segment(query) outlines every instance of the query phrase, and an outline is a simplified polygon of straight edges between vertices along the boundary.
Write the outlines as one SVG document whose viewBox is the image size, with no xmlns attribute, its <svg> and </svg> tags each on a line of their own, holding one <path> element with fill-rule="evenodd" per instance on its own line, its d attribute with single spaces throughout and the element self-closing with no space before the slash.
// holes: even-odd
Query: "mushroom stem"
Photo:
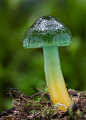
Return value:
<svg viewBox="0 0 86 120">
<path fill-rule="evenodd" d="M 59 47 L 55 46 L 50 47 L 52 46 L 48 47 L 43 47 L 44 59 L 44 67 L 46 80 L 48 88 L 49 93 L 52 101 L 54 105 L 57 105 L 59 109 L 59 110 L 63 110 L 64 111 L 70 106 L 70 102 L 71 102 L 70 98 L 68 94 L 64 80 L 61 69 L 60 64 L 58 49 L 58 48 Z"/>
</svg>

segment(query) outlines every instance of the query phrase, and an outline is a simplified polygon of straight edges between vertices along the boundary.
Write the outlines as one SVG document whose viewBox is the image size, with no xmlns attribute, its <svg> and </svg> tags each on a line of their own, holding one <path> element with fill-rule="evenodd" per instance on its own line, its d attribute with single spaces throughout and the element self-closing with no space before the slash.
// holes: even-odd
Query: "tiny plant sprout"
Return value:
<svg viewBox="0 0 86 120">
<path fill-rule="evenodd" d="M 66 25 L 65 25 L 58 19 L 54 17 L 50 16 L 43 16 L 36 20 L 33 25 L 29 28 L 28 28 L 23 37 L 23 47 L 26 48 L 38 48 L 43 47 L 44 63 L 45 76 L 47 84 L 49 94 L 53 103 L 53 104 L 58 106 L 59 110 L 61 110 L 65 111 L 70 105 L 71 101 L 68 93 L 66 87 L 62 73 L 60 63 L 58 49 L 59 46 L 67 46 L 71 44 L 72 42 L 71 38 L 72 38 L 71 32 L 70 31 Z"/>
</svg>

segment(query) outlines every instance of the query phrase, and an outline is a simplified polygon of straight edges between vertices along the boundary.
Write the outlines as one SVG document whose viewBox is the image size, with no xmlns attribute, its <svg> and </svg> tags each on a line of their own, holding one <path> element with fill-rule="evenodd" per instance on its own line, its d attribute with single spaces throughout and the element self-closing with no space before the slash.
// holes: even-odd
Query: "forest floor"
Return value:
<svg viewBox="0 0 86 120">
<path fill-rule="evenodd" d="M 80 92 L 74 91 L 76 90 L 68 89 L 68 92 L 72 101 L 71 104 L 71 105 L 66 111 L 62 111 L 58 110 L 58 107 L 53 105 L 52 100 L 51 102 L 50 97 L 48 93 L 49 92 L 44 92 L 41 90 L 38 91 L 38 93 L 36 93 L 30 96 L 25 96 L 25 93 L 22 94 L 22 93 L 15 88 L 13 88 L 9 90 L 8 93 L 13 99 L 13 106 L 12 108 L 2 112 L 0 115 L 0 120 L 86 120 L 86 91 Z"/>
</svg>

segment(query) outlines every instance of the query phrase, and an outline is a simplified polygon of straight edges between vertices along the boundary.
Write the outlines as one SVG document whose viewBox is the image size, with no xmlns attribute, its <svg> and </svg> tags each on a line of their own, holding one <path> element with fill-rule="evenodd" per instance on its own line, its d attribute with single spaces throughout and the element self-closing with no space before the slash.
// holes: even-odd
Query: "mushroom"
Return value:
<svg viewBox="0 0 86 120">
<path fill-rule="evenodd" d="M 49 94 L 51 99 L 53 103 L 53 104 L 58 106 L 59 110 L 63 110 L 64 111 L 70 106 L 71 100 L 67 91 L 67 90 L 62 73 L 61 69 L 59 56 L 58 49 L 59 46 L 67 46 L 71 44 L 72 42 L 71 38 L 72 38 L 71 32 L 70 31 L 66 25 L 65 25 L 58 19 L 52 16 L 43 16 L 41 17 L 35 21 L 33 25 L 29 28 L 28 28 L 23 37 L 23 47 L 26 48 L 38 48 L 43 47 L 44 60 L 44 64 L 45 76 L 47 84 Z"/>
</svg>

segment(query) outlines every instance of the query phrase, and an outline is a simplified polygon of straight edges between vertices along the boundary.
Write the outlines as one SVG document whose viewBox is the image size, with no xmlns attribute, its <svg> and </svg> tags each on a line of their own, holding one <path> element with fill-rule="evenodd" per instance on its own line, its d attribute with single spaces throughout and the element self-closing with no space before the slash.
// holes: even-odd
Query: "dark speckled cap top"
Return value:
<svg viewBox="0 0 86 120">
<path fill-rule="evenodd" d="M 23 37 L 23 47 L 26 48 L 37 48 L 47 46 L 66 46 L 71 44 L 72 43 L 72 39 L 71 41 L 72 37 L 71 32 L 66 25 L 65 25 L 58 19 L 54 17 L 50 16 L 44 16 L 39 18 L 38 18 L 30 28 L 28 28 Z"/>
</svg>

